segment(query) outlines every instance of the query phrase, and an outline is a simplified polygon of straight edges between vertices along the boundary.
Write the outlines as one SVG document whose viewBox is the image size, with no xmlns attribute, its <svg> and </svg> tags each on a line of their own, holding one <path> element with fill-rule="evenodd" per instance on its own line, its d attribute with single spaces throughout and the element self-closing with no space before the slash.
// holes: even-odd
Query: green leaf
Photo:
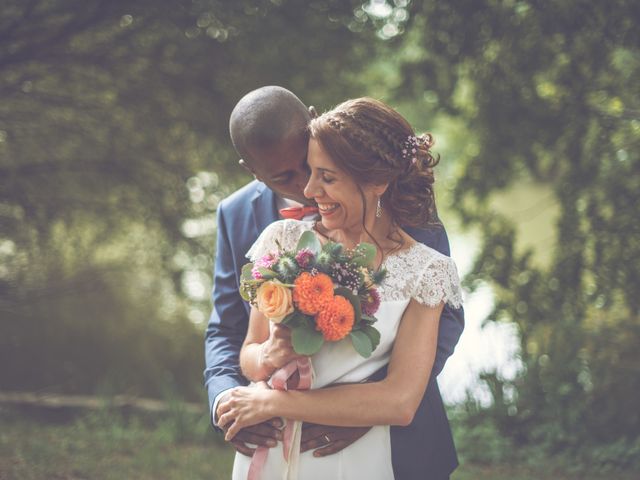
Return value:
<svg viewBox="0 0 640 480">
<path fill-rule="evenodd" d="M 310 325 L 308 316 L 298 311 L 294 311 L 294 312 L 286 316 L 282 321 L 283 324 L 293 328 L 300 326 L 308 326 Z"/>
<path fill-rule="evenodd" d="M 354 326 L 359 324 L 362 316 L 361 303 L 360 298 L 356 295 L 354 295 L 352 291 L 344 287 L 339 287 L 334 290 L 334 294 L 342 296 L 346 298 L 353 306 L 355 315 L 354 320 Z"/>
<path fill-rule="evenodd" d="M 242 267 L 241 274 L 241 279 L 242 281 L 253 280 L 252 273 L 253 263 L 247 263 Z"/>
<path fill-rule="evenodd" d="M 270 269 L 262 267 L 259 267 L 258 270 L 259 272 L 262 276 L 264 280 L 268 280 L 273 279 L 277 277 L 277 273 L 274 271 Z"/>
<path fill-rule="evenodd" d="M 341 254 L 343 248 L 342 244 L 333 241 L 329 241 L 323 245 L 322 250 L 328 254 L 333 258 L 335 258 Z"/>
<path fill-rule="evenodd" d="M 376 254 L 376 248 L 374 245 L 364 242 L 357 245 L 354 250 L 355 254 L 352 260 L 355 263 L 360 266 L 372 266 L 375 260 Z"/>
<path fill-rule="evenodd" d="M 365 325 L 361 327 L 361 331 L 366 334 L 369 338 L 371 342 L 372 350 L 376 349 L 380 342 L 380 338 L 381 336 L 379 331 L 375 328 L 369 325 Z"/>
<path fill-rule="evenodd" d="M 367 325 L 371 325 L 378 321 L 376 317 L 375 317 L 363 314 L 361 320 L 362 318 L 362 323 Z"/>
<path fill-rule="evenodd" d="M 296 252 L 305 248 L 309 249 L 316 256 L 321 250 L 321 245 L 319 241 L 314 233 L 310 231 L 306 231 L 301 235 L 296 248 Z"/>
<path fill-rule="evenodd" d="M 350 334 L 351 341 L 355 349 L 359 354 L 365 358 L 369 357 L 373 351 L 372 342 L 370 338 L 367 334 L 360 330 L 353 330 Z"/>
<path fill-rule="evenodd" d="M 301 355 L 312 355 L 318 352 L 324 343 L 324 340 L 321 332 L 316 331 L 314 328 L 307 325 L 303 325 L 292 328 L 292 344 L 295 352 Z"/>
</svg>

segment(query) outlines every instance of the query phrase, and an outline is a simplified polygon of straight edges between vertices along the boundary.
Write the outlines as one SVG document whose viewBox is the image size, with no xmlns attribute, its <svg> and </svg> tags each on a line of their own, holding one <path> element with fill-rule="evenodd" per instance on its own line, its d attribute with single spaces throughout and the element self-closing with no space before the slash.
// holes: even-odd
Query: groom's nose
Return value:
<svg viewBox="0 0 640 480">
<path fill-rule="evenodd" d="M 303 195 L 305 192 L 306 186 L 307 186 L 310 179 L 310 175 L 308 171 L 309 170 L 305 170 L 297 173 L 296 183 L 296 187 Z"/>
</svg>

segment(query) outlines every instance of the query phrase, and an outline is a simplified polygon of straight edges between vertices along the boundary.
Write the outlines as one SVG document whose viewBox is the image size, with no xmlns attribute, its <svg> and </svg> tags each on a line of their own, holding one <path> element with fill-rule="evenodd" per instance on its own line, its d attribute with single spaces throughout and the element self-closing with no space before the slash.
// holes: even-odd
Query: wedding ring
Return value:
<svg viewBox="0 0 640 480">
<path fill-rule="evenodd" d="M 327 444 L 331 443 L 331 441 L 329 437 L 328 438 L 328 434 L 327 436 L 325 433 L 324 438 Z"/>
</svg>

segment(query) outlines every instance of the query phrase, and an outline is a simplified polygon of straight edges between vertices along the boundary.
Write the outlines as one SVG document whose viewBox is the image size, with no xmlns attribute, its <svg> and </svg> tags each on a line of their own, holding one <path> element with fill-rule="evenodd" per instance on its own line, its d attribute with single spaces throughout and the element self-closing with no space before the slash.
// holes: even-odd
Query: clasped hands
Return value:
<svg viewBox="0 0 640 480">
<path fill-rule="evenodd" d="M 269 388 L 265 382 L 260 382 L 252 387 L 239 387 L 226 394 L 219 403 L 216 410 L 217 424 L 225 431 L 225 439 L 231 443 L 237 451 L 250 457 L 256 449 L 248 444 L 270 448 L 276 446 L 283 438 L 283 421 L 279 418 L 268 418 L 261 406 L 261 393 Z M 334 454 L 353 443 L 369 431 L 370 427 L 340 427 L 302 423 L 301 452 L 314 450 L 313 455 L 319 457 Z M 280 324 L 271 326 L 270 336 L 260 347 L 260 361 L 269 375 L 289 362 L 303 357 L 294 352 L 291 342 L 291 332 L 289 328 Z M 291 378 L 288 386 L 294 387 L 299 379 Z"/>
</svg>

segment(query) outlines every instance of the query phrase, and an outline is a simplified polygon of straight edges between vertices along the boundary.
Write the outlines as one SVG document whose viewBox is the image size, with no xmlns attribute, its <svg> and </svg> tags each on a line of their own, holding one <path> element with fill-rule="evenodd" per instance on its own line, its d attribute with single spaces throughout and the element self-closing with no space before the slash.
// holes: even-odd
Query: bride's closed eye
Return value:
<svg viewBox="0 0 640 480">
<path fill-rule="evenodd" d="M 323 182 L 328 183 L 326 184 L 331 184 L 335 182 L 335 178 L 329 176 L 323 173 L 321 179 L 322 177 Z"/>
</svg>

